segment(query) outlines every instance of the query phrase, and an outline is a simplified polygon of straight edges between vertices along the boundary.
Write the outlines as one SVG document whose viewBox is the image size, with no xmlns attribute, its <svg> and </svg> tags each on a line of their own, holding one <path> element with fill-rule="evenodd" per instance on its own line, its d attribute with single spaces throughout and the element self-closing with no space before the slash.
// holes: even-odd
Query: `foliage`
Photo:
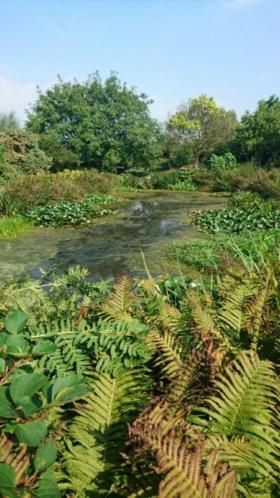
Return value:
<svg viewBox="0 0 280 498">
<path fill-rule="evenodd" d="M 37 225 L 54 227 L 52 226 L 65 225 L 79 225 L 89 223 L 94 218 L 100 217 L 113 213 L 111 209 L 104 208 L 103 206 L 116 200 L 112 196 L 105 194 L 98 194 L 100 195 L 90 196 L 84 200 L 79 202 L 67 202 L 67 201 L 49 205 L 49 206 L 40 207 L 26 214 L 27 218 Z"/>
<path fill-rule="evenodd" d="M 142 178 L 134 179 L 128 179 L 127 183 L 132 185 L 135 189 L 156 189 L 182 191 L 192 191 L 196 190 L 196 186 L 194 182 L 194 174 L 192 170 L 182 168 L 182 169 L 166 171 L 167 172 L 160 172 L 152 173 Z"/>
<path fill-rule="evenodd" d="M 1 238 L 5 238 L 14 237 L 28 229 L 32 228 L 32 222 L 24 217 L 19 215 L 16 215 L 11 217 L 3 216 L 5 217 L 0 217 L 0 236 Z"/>
<path fill-rule="evenodd" d="M 84 83 L 59 81 L 45 93 L 40 92 L 37 101 L 29 114 L 29 119 L 27 125 L 30 130 L 40 135 L 40 143 L 46 152 L 54 158 L 55 168 L 82 167 L 93 167 L 104 170 L 115 171 L 119 169 L 124 170 L 131 167 L 142 166 L 146 167 L 158 161 L 161 154 L 161 133 L 157 122 L 150 117 L 148 109 L 149 102 L 144 94 L 139 94 L 133 88 L 129 88 L 118 80 L 117 76 L 113 74 L 103 82 L 96 72 Z"/>
<path fill-rule="evenodd" d="M 242 160 L 254 160 L 257 164 L 264 165 L 279 166 L 280 160 L 279 152 L 280 146 L 280 101 L 278 96 L 271 96 L 269 99 L 260 101 L 255 112 L 251 113 L 247 112 L 242 116 L 240 125 L 238 129 L 236 148 L 239 155 Z"/>
<path fill-rule="evenodd" d="M 226 170 L 230 170 L 236 168 L 237 164 L 236 159 L 232 153 L 228 152 L 223 155 L 219 156 L 215 154 L 212 154 L 209 160 L 208 169 L 216 171 Z"/>
<path fill-rule="evenodd" d="M 50 169 L 52 161 L 40 148 L 38 142 L 38 137 L 29 131 L 18 128 L 12 128 L 0 133 L 0 143 L 4 148 L 5 156 L 5 160 L 8 164 L 10 168 L 13 168 L 15 174 L 26 173 L 31 174 Z"/>
<path fill-rule="evenodd" d="M 31 210 L 38 207 L 60 202 L 78 202 L 83 200 L 88 196 L 111 193 L 120 189 L 120 183 L 117 176 L 107 173 L 98 173 L 94 170 L 80 170 L 70 171 L 66 170 L 55 174 L 51 173 L 43 173 L 35 175 L 22 175 L 12 179 L 6 183 L 0 196 L 0 212 L 7 214 L 17 213 L 25 214 Z"/>
<path fill-rule="evenodd" d="M 44 498 L 73 497 L 152 498 L 158 497 L 237 498 L 275 498 L 279 493 L 278 371 L 279 355 L 279 273 L 278 256 L 279 236 L 260 232 L 259 250 L 263 257 L 252 261 L 240 250 L 229 271 L 224 269 L 204 285 L 193 286 L 187 277 L 154 280 L 132 281 L 125 274 L 115 282 L 89 282 L 86 271 L 78 267 L 60 275 L 43 276 L 42 282 L 23 279 L 5 284 L 0 291 L 0 424 L 2 431 L 0 442 L 0 490 L 3 495 Z M 247 240 L 247 250 L 252 244 Z"/>
<path fill-rule="evenodd" d="M 272 201 L 263 201 L 257 196 L 250 196 L 235 197 L 229 207 L 225 209 L 219 210 L 200 212 L 195 215 L 194 221 L 202 229 L 213 233 L 222 231 L 230 233 L 238 233 L 243 231 L 263 229 L 280 229 L 280 211 L 277 207 L 276 203 Z"/>
<path fill-rule="evenodd" d="M 2 132 L 8 130 L 12 128 L 19 128 L 19 123 L 17 118 L 14 112 L 9 112 L 11 113 L 0 113 L 0 132 Z"/>
<path fill-rule="evenodd" d="M 188 103 L 183 105 L 179 108 L 178 112 L 173 115 L 169 121 L 168 126 L 169 131 L 177 136 L 183 144 L 188 144 L 192 149 L 195 165 L 198 166 L 199 162 L 215 151 L 218 147 L 225 146 L 234 139 L 237 122 L 235 113 L 232 111 L 228 111 L 218 106 L 213 98 L 209 98 L 205 94 L 193 99 L 190 99 Z"/>
<path fill-rule="evenodd" d="M 255 231 L 243 231 L 237 234 L 224 234 L 216 233 L 206 239 L 196 239 L 171 246 L 168 252 L 169 257 L 186 266 L 197 269 L 202 273 L 222 271 L 233 266 L 238 258 L 249 259 L 252 265 L 262 266 L 265 260 L 270 260 L 277 259 L 277 253 L 275 256 L 275 247 L 278 247 L 280 243 L 280 230 L 257 230 Z"/>
</svg>

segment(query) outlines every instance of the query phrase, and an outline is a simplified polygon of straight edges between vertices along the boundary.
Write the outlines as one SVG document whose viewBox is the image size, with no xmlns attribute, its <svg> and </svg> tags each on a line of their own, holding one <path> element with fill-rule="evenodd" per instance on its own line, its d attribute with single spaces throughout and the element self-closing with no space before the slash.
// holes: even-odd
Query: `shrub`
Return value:
<svg viewBox="0 0 280 498">
<path fill-rule="evenodd" d="M 210 159 L 209 160 L 208 169 L 216 171 L 231 170 L 237 167 L 237 163 L 236 159 L 232 153 L 228 152 L 223 155 L 219 156 L 215 154 L 211 155 Z"/>
<path fill-rule="evenodd" d="M 50 169 L 52 162 L 51 158 L 46 155 L 39 147 L 38 142 L 38 136 L 29 131 L 18 128 L 13 128 L 0 133 L 0 145 L 4 146 L 5 156 L 5 161 L 19 173 L 26 173 L 33 174 L 41 171 Z"/>
<path fill-rule="evenodd" d="M 98 173 L 94 170 L 72 171 L 65 171 L 58 173 L 43 173 L 36 175 L 21 175 L 8 182 L 4 189 L 0 198 L 0 211 L 5 214 L 9 214 L 17 212 L 24 214 L 33 209 L 39 206 L 45 206 L 51 203 L 56 203 L 62 201 L 73 202 L 82 201 L 87 195 L 111 192 L 119 189 L 119 181 L 116 176 L 106 173 Z"/>
</svg>

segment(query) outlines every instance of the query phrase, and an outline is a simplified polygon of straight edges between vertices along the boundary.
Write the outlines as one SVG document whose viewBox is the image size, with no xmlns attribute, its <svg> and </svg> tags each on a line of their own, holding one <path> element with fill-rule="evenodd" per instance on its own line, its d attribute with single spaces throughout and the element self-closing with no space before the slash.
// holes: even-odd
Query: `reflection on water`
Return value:
<svg viewBox="0 0 280 498">
<path fill-rule="evenodd" d="M 224 199 L 211 197 L 205 194 L 189 193 L 160 192 L 156 193 L 135 193 L 127 195 L 127 199 L 117 215 L 104 218 L 101 223 L 79 228 L 37 229 L 9 241 L 0 240 L 0 269 L 1 279 L 15 275 L 27 270 L 35 276 L 39 275 L 40 268 L 46 270 L 54 265 L 60 269 L 65 269 L 70 266 L 78 264 L 87 267 L 93 278 L 100 278 L 117 275 L 126 271 L 138 275 L 143 274 L 143 262 L 141 254 L 141 248 L 145 255 L 149 269 L 155 274 L 170 271 L 170 264 L 165 255 L 167 247 L 175 241 L 180 241 L 201 236 L 194 226 L 187 223 L 187 213 L 195 209 L 210 209 L 217 208 L 224 203 Z"/>
</svg>

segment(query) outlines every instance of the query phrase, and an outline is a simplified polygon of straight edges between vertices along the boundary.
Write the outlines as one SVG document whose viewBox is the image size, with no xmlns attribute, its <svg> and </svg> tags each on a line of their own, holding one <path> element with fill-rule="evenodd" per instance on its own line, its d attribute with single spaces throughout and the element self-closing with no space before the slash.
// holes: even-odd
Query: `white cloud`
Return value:
<svg viewBox="0 0 280 498">
<path fill-rule="evenodd" d="M 21 82 L 10 79 L 0 74 L 0 112 L 9 112 L 14 111 L 18 117 L 22 120 L 25 118 L 25 110 L 28 108 L 29 104 L 34 102 L 36 98 L 37 92 L 36 88 L 36 84 L 32 82 Z"/>
</svg>

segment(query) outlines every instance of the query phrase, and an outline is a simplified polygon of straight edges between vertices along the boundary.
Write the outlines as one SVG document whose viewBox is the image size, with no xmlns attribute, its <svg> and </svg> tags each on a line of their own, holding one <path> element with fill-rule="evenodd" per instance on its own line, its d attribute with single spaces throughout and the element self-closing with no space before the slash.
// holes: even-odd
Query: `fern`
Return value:
<svg viewBox="0 0 280 498">
<path fill-rule="evenodd" d="M 85 404 L 77 407 L 77 414 L 69 429 L 69 435 L 66 441 L 67 450 L 64 455 L 64 467 L 68 477 L 68 483 L 64 483 L 63 487 L 70 489 L 82 496 L 88 491 L 95 491 L 95 496 L 110 496 L 110 490 L 114 480 L 114 472 L 120 471 L 122 462 L 121 452 L 125 450 L 125 439 L 127 432 L 127 425 L 145 402 L 148 383 L 146 375 L 139 371 L 135 370 L 129 372 L 125 371 L 114 378 L 106 374 L 93 374 L 93 379 L 90 385 L 92 391 Z"/>
<path fill-rule="evenodd" d="M 220 375 L 215 384 L 215 389 L 217 393 L 211 396 L 208 401 L 209 408 L 202 410 L 209 418 L 209 424 L 206 429 L 203 417 L 200 422 L 207 432 L 223 434 L 230 438 L 235 437 L 244 437 L 249 441 L 252 448 L 254 464 L 252 470 L 264 479 L 273 481 L 280 467 L 277 461 L 279 457 L 279 434 L 275 427 L 276 414 L 275 405 L 277 398 L 277 387 L 275 375 L 272 364 L 268 361 L 260 360 L 254 352 L 246 354 L 242 352 L 234 362 L 226 368 L 225 375 Z"/>
<path fill-rule="evenodd" d="M 217 452 L 214 450 L 208 454 L 204 454 L 205 442 L 200 439 L 193 447 L 189 439 L 179 437 L 174 430 L 166 434 L 162 430 L 161 426 L 155 427 L 145 420 L 142 423 L 141 419 L 139 423 L 134 424 L 133 431 L 134 436 L 141 437 L 148 448 L 155 452 L 159 466 L 159 472 L 164 475 L 159 487 L 159 498 L 232 498 L 236 496 L 237 480 L 237 475 L 234 470 L 230 470 L 225 462 L 219 464 Z"/>
<path fill-rule="evenodd" d="M 131 281 L 127 275 L 122 275 L 124 276 L 119 277 L 116 283 L 113 288 L 113 293 L 102 305 L 101 310 L 101 314 L 109 319 L 118 320 L 124 322 L 128 322 L 131 318 L 130 309 L 135 299 L 135 297 L 131 290 Z"/>
</svg>

